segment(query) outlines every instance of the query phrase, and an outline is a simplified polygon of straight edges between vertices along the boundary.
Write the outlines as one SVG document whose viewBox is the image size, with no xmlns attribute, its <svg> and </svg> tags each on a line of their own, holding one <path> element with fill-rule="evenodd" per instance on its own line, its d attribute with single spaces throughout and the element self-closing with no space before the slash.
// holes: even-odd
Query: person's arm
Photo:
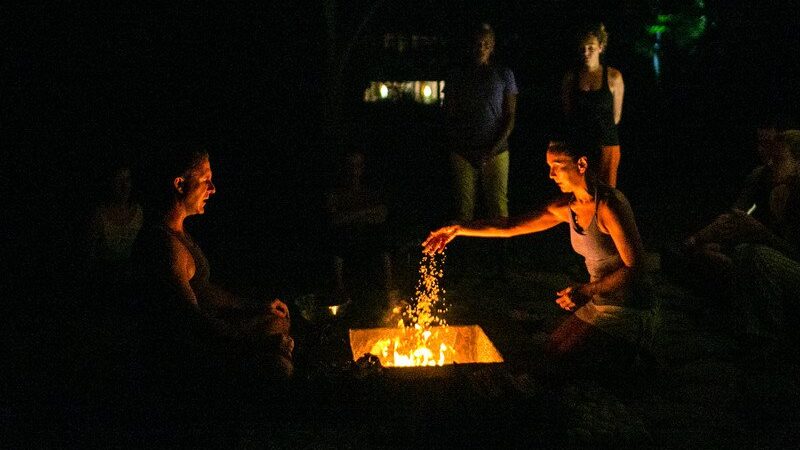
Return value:
<svg viewBox="0 0 800 450">
<path fill-rule="evenodd" d="M 741 188 L 735 201 L 731 207 L 731 210 L 746 212 L 755 205 L 756 194 L 759 187 L 759 183 L 765 175 L 765 166 L 761 165 L 751 171 L 746 178 Z M 763 208 L 768 205 L 757 205 L 756 208 Z"/>
<path fill-rule="evenodd" d="M 173 290 L 178 296 L 179 306 L 183 311 L 184 318 L 192 328 L 206 335 L 223 340 L 218 343 L 231 349 L 237 348 L 246 352 L 252 352 L 265 351 L 279 353 L 285 353 L 285 337 L 256 333 L 245 333 L 238 329 L 230 326 L 224 321 L 203 312 L 199 307 L 197 297 L 189 282 L 194 274 L 196 268 L 193 257 L 186 247 L 175 238 L 171 236 L 169 246 L 171 272 L 169 276 Z M 281 317 L 288 318 L 288 310 L 285 304 L 276 299 L 269 306 L 269 311 Z"/>
<path fill-rule="evenodd" d="M 491 150 L 491 155 L 494 155 L 504 149 L 501 148 L 510 136 L 515 125 L 515 121 L 517 101 L 517 94 L 513 93 L 507 93 L 504 95 L 503 108 L 503 116 L 500 129 L 494 145 Z"/>
<path fill-rule="evenodd" d="M 216 308 L 223 310 L 249 311 L 264 310 L 264 305 L 249 304 L 221 286 L 213 282 L 207 282 L 197 294 L 204 303 L 212 305 Z"/>
<path fill-rule="evenodd" d="M 199 309 L 198 299 L 196 294 L 190 285 L 190 281 L 196 270 L 195 262 L 191 254 L 184 244 L 174 237 L 170 237 L 168 242 L 169 248 L 169 282 L 181 301 L 186 304 L 191 305 Z"/>
<path fill-rule="evenodd" d="M 620 123 L 622 111 L 624 94 L 624 81 L 621 72 L 616 69 L 609 68 L 609 87 L 612 93 L 613 99 L 613 107 L 614 123 L 618 124 Z"/>
<path fill-rule="evenodd" d="M 745 243 L 756 243 L 765 245 L 787 254 L 793 254 L 798 250 L 792 242 L 796 242 L 799 231 L 797 224 L 791 224 L 791 219 L 781 224 L 783 237 L 750 215 L 743 211 L 736 209 L 731 212 L 720 215 L 712 223 L 688 238 L 684 243 L 687 248 L 692 249 L 711 243 L 722 243 L 734 245 Z"/>
<path fill-rule="evenodd" d="M 734 244 L 749 243 L 753 243 L 765 245 L 787 254 L 793 254 L 796 250 L 790 241 L 769 228 L 750 215 L 740 211 L 735 211 L 731 213 L 722 215 L 715 223 L 719 225 L 714 229 L 718 234 L 718 240 L 721 242 L 726 242 Z M 788 235 L 792 233 L 789 229 L 784 229 L 784 233 Z M 797 232 L 795 224 L 795 233 Z"/>
<path fill-rule="evenodd" d="M 623 265 L 616 270 L 592 282 L 570 287 L 556 293 L 559 297 L 556 301 L 562 308 L 571 311 L 581 304 L 586 302 L 593 296 L 613 293 L 625 289 L 637 274 L 644 254 L 643 246 L 630 205 L 623 197 L 611 196 L 608 200 L 601 202 L 598 206 L 598 224 L 601 230 L 610 235 L 621 258 Z"/>
<path fill-rule="evenodd" d="M 690 251 L 694 251 L 709 244 L 719 244 L 723 240 L 722 236 L 727 234 L 726 229 L 730 227 L 730 217 L 731 213 L 745 213 L 754 206 L 755 193 L 758 187 L 759 181 L 763 175 L 764 166 L 758 166 L 747 177 L 744 184 L 731 208 L 729 213 L 725 213 L 718 216 L 711 222 L 707 225 L 691 235 L 683 241 L 684 248 Z"/>
<path fill-rule="evenodd" d="M 431 232 L 426 241 L 422 244 L 426 253 L 435 253 L 443 251 L 446 245 L 456 237 L 461 236 L 492 238 L 507 238 L 546 230 L 568 220 L 568 199 L 561 198 L 543 209 L 525 217 L 510 220 L 502 225 L 474 222 L 470 224 L 447 226 Z"/>
<path fill-rule="evenodd" d="M 611 293 L 625 288 L 635 275 L 640 267 L 644 254 L 644 249 L 630 204 L 624 197 L 611 196 L 607 202 L 601 202 L 598 212 L 598 218 L 600 227 L 605 229 L 611 237 L 623 263 L 619 269 L 587 285 L 585 293 L 590 295 Z"/>
</svg>

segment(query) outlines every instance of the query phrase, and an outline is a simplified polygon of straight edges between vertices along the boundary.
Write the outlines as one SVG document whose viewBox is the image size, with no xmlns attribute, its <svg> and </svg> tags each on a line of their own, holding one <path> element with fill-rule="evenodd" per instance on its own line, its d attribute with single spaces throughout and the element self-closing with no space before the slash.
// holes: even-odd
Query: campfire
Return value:
<svg viewBox="0 0 800 450">
<path fill-rule="evenodd" d="M 349 334 L 352 353 L 354 361 L 368 353 L 376 356 L 384 367 L 442 366 L 449 364 L 482 363 L 494 363 L 503 362 L 503 358 L 480 327 L 476 325 L 460 326 L 449 326 L 443 316 L 446 311 L 443 295 L 444 291 L 440 289 L 439 282 L 443 275 L 444 255 L 438 262 L 436 255 L 424 254 L 420 266 L 420 278 L 418 282 L 415 297 L 405 310 L 395 312 L 402 313 L 396 328 L 352 329 Z"/>
<path fill-rule="evenodd" d="M 350 330 L 350 344 L 354 360 L 368 353 L 377 356 L 384 367 L 439 366 L 450 364 L 485 363 L 503 363 L 503 358 L 479 325 L 460 326 L 432 327 L 422 333 L 423 341 L 419 344 L 417 330 L 410 328 L 379 328 Z"/>
</svg>

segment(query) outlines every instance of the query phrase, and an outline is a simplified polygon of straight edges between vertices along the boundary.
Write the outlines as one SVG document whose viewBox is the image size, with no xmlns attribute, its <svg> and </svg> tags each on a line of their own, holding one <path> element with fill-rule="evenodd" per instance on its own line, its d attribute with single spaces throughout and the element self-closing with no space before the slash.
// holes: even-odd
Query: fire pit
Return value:
<svg viewBox="0 0 800 450">
<path fill-rule="evenodd" d="M 488 363 L 503 363 L 503 358 L 479 325 L 468 325 L 466 326 L 432 326 L 426 333 L 424 343 L 419 341 L 419 331 L 413 328 L 388 328 L 352 329 L 348 332 L 354 361 L 367 353 L 377 356 L 384 367 L 439 366 L 457 364 Z"/>
<path fill-rule="evenodd" d="M 502 363 L 503 358 L 480 327 L 476 325 L 458 326 L 449 326 L 443 316 L 447 308 L 442 296 L 444 292 L 439 286 L 439 280 L 443 275 L 442 265 L 444 261 L 444 254 L 439 262 L 435 253 L 424 253 L 420 265 L 420 278 L 417 284 L 416 295 L 405 307 L 400 306 L 393 308 L 392 312 L 400 316 L 397 328 L 349 329 L 350 344 L 354 361 L 359 362 L 364 356 L 374 355 L 367 360 L 378 359 L 382 367 L 405 368 L 413 368 L 414 373 L 420 373 L 419 368 L 424 367 L 440 368 L 444 366 L 475 364 Z M 443 372 L 435 369 L 432 373 Z"/>
</svg>

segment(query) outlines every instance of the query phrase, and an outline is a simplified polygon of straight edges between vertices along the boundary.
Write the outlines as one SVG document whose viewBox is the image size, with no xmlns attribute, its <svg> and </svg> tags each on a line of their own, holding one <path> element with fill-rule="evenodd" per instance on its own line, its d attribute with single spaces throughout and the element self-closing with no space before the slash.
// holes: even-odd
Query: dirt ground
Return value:
<svg viewBox="0 0 800 450">
<path fill-rule="evenodd" d="M 797 446 L 800 435 L 798 364 L 787 359 L 756 359 L 739 348 L 723 324 L 724 309 L 670 282 L 659 269 L 659 255 L 652 251 L 647 258 L 657 297 L 649 311 L 649 334 L 642 344 L 654 358 L 639 361 L 627 372 L 605 380 L 582 377 L 557 383 L 546 382 L 524 368 L 540 354 L 546 330 L 566 315 L 553 304 L 554 292 L 581 275 L 580 261 L 557 244 L 521 241 L 506 247 L 505 270 L 486 263 L 492 261 L 494 244 L 474 243 L 449 252 L 443 280 L 451 324 L 479 324 L 506 358 L 504 365 L 461 365 L 436 376 L 415 375 L 393 369 L 360 370 L 352 364 L 347 341 L 347 328 L 380 326 L 387 307 L 385 293 L 365 286 L 354 291 L 352 307 L 341 317 L 310 322 L 300 318 L 296 320 L 299 343 L 293 407 L 282 432 L 244 438 L 247 445 L 291 448 L 470 447 L 562 448 L 566 447 L 745 448 L 787 448 Z M 399 269 L 400 296 L 412 294 L 414 263 Z"/>
</svg>

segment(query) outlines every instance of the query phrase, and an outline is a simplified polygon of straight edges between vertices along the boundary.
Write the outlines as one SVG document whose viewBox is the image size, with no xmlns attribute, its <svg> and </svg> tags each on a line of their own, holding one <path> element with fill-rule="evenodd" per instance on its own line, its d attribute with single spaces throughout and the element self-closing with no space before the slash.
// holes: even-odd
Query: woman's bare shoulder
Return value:
<svg viewBox="0 0 800 450">
<path fill-rule="evenodd" d="M 601 218 L 601 222 L 605 223 L 609 220 L 614 220 L 618 222 L 634 220 L 633 212 L 630 203 L 625 195 L 620 191 L 614 188 L 608 187 L 600 192 L 597 200 L 598 214 Z"/>
<path fill-rule="evenodd" d="M 622 81 L 622 72 L 617 69 L 613 67 L 609 66 L 608 69 L 608 77 L 610 82 L 617 82 Z"/>
</svg>

